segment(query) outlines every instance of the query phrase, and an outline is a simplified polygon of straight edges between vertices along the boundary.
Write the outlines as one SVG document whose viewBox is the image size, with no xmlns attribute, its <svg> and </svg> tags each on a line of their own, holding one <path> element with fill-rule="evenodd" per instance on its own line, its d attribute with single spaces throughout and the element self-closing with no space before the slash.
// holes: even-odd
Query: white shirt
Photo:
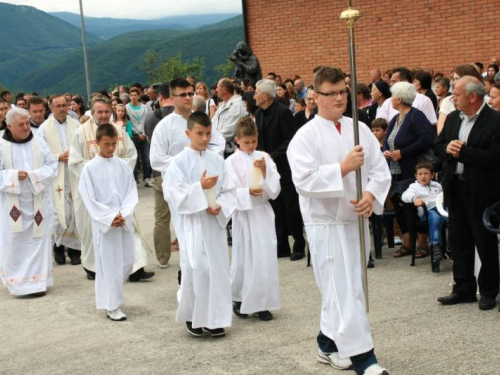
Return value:
<svg viewBox="0 0 500 375">
<path fill-rule="evenodd" d="M 430 123 L 433 125 L 437 124 L 437 119 L 435 111 L 431 100 L 427 96 L 417 93 L 414 102 L 412 103 L 412 107 L 416 108 L 423 112 L 426 116 Z M 400 112 L 393 108 L 391 98 L 386 99 L 381 108 L 380 111 L 377 111 L 377 118 L 385 118 L 388 123 Z"/>
<path fill-rule="evenodd" d="M 224 137 L 227 143 L 233 142 L 235 134 L 237 120 L 246 115 L 246 108 L 240 96 L 233 95 L 227 102 L 222 102 L 219 106 L 212 119 L 213 128 L 219 131 Z"/>
</svg>

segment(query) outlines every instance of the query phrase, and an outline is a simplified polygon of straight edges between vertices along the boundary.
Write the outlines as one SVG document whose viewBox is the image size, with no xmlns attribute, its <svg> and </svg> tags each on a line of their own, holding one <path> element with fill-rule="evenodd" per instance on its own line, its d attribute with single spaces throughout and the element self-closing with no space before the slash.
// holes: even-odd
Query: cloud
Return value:
<svg viewBox="0 0 500 375">
<path fill-rule="evenodd" d="M 171 1 L 159 0 L 146 0 L 141 2 L 136 0 L 83 0 L 84 15 L 95 17 L 123 18 L 140 19 L 152 19 L 178 15 L 218 13 L 239 13 L 242 11 L 241 6 L 241 0 L 175 0 Z M 18 5 L 28 5 L 47 12 L 66 12 L 79 13 L 79 2 L 75 0 L 70 1 L 66 0 L 2 0 L 2 2 Z"/>
</svg>

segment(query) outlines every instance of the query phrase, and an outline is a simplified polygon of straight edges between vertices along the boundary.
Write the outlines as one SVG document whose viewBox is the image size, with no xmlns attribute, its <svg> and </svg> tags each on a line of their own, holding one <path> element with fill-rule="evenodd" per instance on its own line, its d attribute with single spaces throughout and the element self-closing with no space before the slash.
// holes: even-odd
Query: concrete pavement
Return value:
<svg viewBox="0 0 500 375">
<path fill-rule="evenodd" d="M 54 286 L 45 297 L 38 299 L 12 298 L 5 287 L 0 286 L 0 374 L 266 374 L 338 374 L 355 372 L 341 372 L 315 361 L 317 349 L 315 338 L 319 328 L 320 297 L 311 268 L 306 267 L 306 259 L 294 263 L 286 259 L 279 259 L 280 276 L 281 310 L 274 312 L 275 320 L 268 322 L 234 317 L 232 327 L 227 330 L 227 337 L 219 339 L 189 337 L 183 325 L 175 323 L 177 280 L 179 253 L 173 253 L 169 269 L 158 269 L 154 255 L 150 254 L 151 265 L 147 268 L 157 273 L 150 281 L 125 285 L 125 308 L 129 321 L 115 323 L 108 320 L 104 312 L 95 310 L 94 283 L 87 280 L 81 266 L 54 266 Z M 384 248 L 384 258 L 376 261 L 376 268 L 368 270 L 371 307 L 369 316 L 373 331 L 376 353 L 381 363 L 391 374 L 500 374 L 500 313 L 497 309 L 483 312 L 474 304 L 446 307 L 438 305 L 435 298 L 450 293 L 451 264 L 443 261 L 441 274 L 431 274 L 429 258 L 418 260 L 416 267 L 409 267 L 410 258 L 393 259 L 391 250 Z M 141 187 L 138 214 L 142 228 L 152 244 L 153 190 Z"/>
</svg>

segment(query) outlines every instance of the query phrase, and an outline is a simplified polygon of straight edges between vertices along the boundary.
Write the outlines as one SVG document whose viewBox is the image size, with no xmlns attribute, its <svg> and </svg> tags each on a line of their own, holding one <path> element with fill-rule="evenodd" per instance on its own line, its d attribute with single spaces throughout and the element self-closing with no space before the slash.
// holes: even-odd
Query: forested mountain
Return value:
<svg viewBox="0 0 500 375">
<path fill-rule="evenodd" d="M 175 16 L 149 20 L 126 19 L 85 17 L 86 23 L 86 31 L 101 38 L 108 39 L 123 34 L 136 31 L 157 30 L 167 29 L 178 30 L 193 29 L 201 26 L 220 22 L 236 16 L 238 14 L 208 14 L 204 15 L 197 15 Z M 76 26 L 80 28 L 80 15 L 68 12 L 55 12 L 50 14 Z"/>
<path fill-rule="evenodd" d="M 216 78 L 215 67 L 226 62 L 226 58 L 233 50 L 238 42 L 243 40 L 243 21 L 241 15 L 225 21 L 193 30 L 167 30 L 134 32 L 116 37 L 89 48 L 89 60 L 91 81 L 93 90 L 104 88 L 108 89 L 111 85 L 122 84 L 129 84 L 137 81 L 147 83 L 147 78 L 144 72 L 140 69 L 143 65 L 147 50 L 155 51 L 161 59 L 166 59 L 181 53 L 184 60 L 190 60 L 196 57 L 205 58 L 205 72 L 204 79 L 211 82 Z M 76 51 L 26 76 L 18 82 L 17 87 L 25 91 L 36 91 L 46 94 L 65 91 L 85 93 L 85 80 L 82 51 Z"/>
<path fill-rule="evenodd" d="M 55 61 L 62 56 L 76 50 L 81 49 L 82 43 L 80 29 L 51 15 L 29 6 L 18 6 L 4 3 L 0 3 L 0 82 L 7 87 L 13 87 L 18 80 L 24 76 L 29 74 L 45 64 Z M 96 45 L 99 41 L 94 35 L 88 35 L 88 45 Z"/>
</svg>

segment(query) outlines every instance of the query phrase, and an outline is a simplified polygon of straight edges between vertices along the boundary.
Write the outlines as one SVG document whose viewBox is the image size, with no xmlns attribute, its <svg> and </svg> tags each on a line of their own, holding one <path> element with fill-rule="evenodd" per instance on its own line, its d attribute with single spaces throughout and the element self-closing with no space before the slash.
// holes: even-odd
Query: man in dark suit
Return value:
<svg viewBox="0 0 500 375">
<path fill-rule="evenodd" d="M 499 290 L 499 265 L 497 236 L 487 231 L 482 222 L 483 211 L 489 206 L 500 199 L 500 114 L 488 107 L 483 100 L 485 93 L 483 83 L 471 76 L 465 76 L 456 82 L 453 92 L 455 104 L 458 110 L 448 114 L 443 131 L 439 136 L 435 149 L 438 156 L 444 163 L 443 187 L 445 203 L 449 208 L 449 231 L 450 245 L 454 261 L 453 266 L 453 273 L 455 284 L 450 295 L 437 299 L 442 305 L 451 305 L 461 303 L 475 302 L 477 288 L 474 273 L 474 248 L 476 247 L 482 264 L 477 282 L 481 296 L 478 307 L 482 310 L 493 309 L 496 305 L 495 299 Z"/>
<path fill-rule="evenodd" d="M 258 82 L 256 86 L 255 96 L 256 104 L 259 108 L 255 113 L 255 117 L 259 132 L 259 149 L 270 154 L 277 166 L 278 171 L 281 177 L 281 192 L 277 199 L 270 202 L 275 214 L 275 219 L 278 249 L 278 257 L 285 257 L 290 256 L 290 248 L 287 235 L 292 234 L 295 240 L 291 261 L 304 258 L 305 242 L 303 234 L 303 223 L 299 205 L 298 196 L 292 181 L 291 173 L 286 154 L 289 143 L 297 130 L 295 120 L 292 113 L 287 106 L 275 100 L 276 94 L 276 87 L 273 81 L 265 79 Z"/>
</svg>

